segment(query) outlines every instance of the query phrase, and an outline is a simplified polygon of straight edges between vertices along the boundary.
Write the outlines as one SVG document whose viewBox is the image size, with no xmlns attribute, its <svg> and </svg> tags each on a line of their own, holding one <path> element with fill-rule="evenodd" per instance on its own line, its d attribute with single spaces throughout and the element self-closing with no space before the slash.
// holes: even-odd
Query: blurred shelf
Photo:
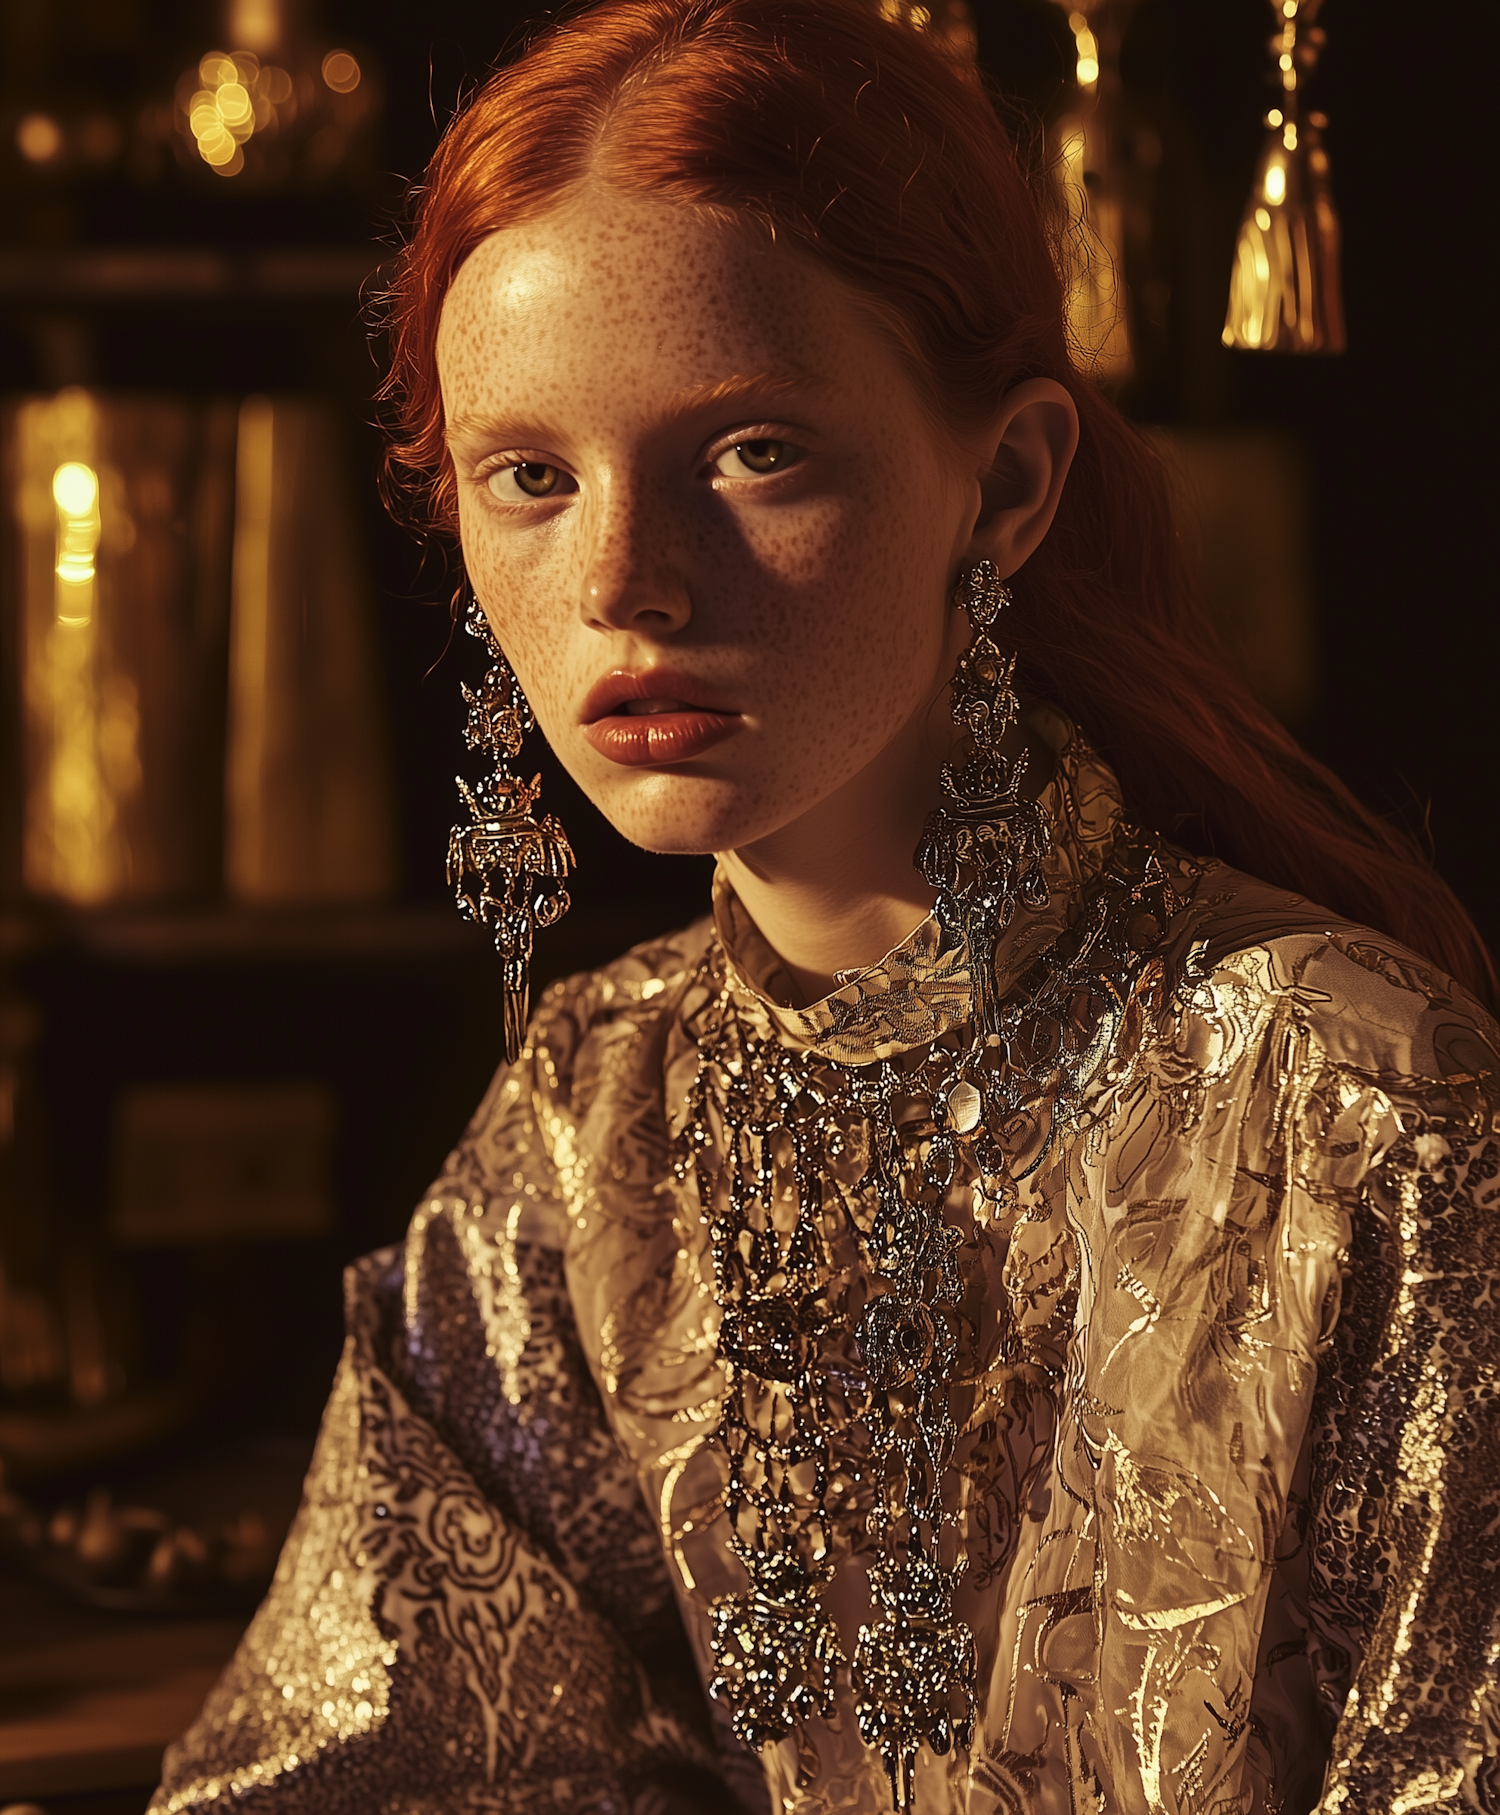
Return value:
<svg viewBox="0 0 1500 1815">
<path fill-rule="evenodd" d="M 62 1595 L 55 1586 L 17 1564 L 0 1568 L 0 1801 L 144 1787 L 135 1808 L 142 1809 L 159 1776 L 162 1750 L 192 1722 L 248 1620 L 248 1614 L 196 1614 L 168 1617 L 102 1609 Z M 207 1528 L 252 1508 L 263 1518 L 273 1547 L 279 1548 L 299 1502 L 312 1440 L 270 1436 L 227 1444 L 206 1443 L 201 1436 L 142 1464 L 105 1475 L 118 1503 L 162 1508 L 171 1518 Z"/>
<path fill-rule="evenodd" d="M 103 1614 L 61 1605 L 39 1584 L 20 1577 L 0 1576 L 0 1799 L 43 1797 L 156 1783 L 164 1747 L 190 1725 L 240 1636 L 244 1619 L 156 1621 Z"/>
<path fill-rule="evenodd" d="M 95 1407 L 39 1411 L 0 1405 L 0 1460 L 11 1483 L 22 1483 L 91 1466 L 150 1447 L 181 1427 L 193 1409 L 193 1401 L 183 1389 L 169 1386 L 145 1390 Z"/>
<path fill-rule="evenodd" d="M 379 248 L 354 246 L 307 249 L 221 250 L 133 248 L 0 248 L 0 301 L 117 299 L 357 299 L 365 283 L 380 269 Z"/>
<path fill-rule="evenodd" d="M 99 959 L 141 964 L 219 963 L 242 961 L 303 961 L 477 955 L 487 950 L 488 937 L 447 907 L 420 908 L 339 906 L 256 910 L 226 906 L 198 909 L 63 911 L 51 907 L 0 916 L 0 952 L 17 954 L 51 946 Z"/>
<path fill-rule="evenodd" d="M 39 903 L 30 910 L 0 913 L 0 957 L 21 958 L 51 950 L 106 962 L 141 965 L 325 962 L 493 956 L 492 936 L 448 907 L 338 906 L 256 910 L 234 906 L 80 910 Z M 605 965 L 634 945 L 698 917 L 674 898 L 665 902 L 627 901 L 615 909 L 575 908 L 559 927 L 538 935 L 533 968 L 533 992 L 555 976 Z"/>
</svg>

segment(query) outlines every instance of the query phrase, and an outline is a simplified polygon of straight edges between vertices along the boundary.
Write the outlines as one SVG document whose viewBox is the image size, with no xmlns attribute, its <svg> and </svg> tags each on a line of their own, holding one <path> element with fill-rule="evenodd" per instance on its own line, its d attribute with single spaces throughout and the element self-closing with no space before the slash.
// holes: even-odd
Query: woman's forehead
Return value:
<svg viewBox="0 0 1500 1815">
<path fill-rule="evenodd" d="M 714 383 L 730 369 L 825 371 L 846 362 L 849 330 L 860 325 L 842 281 L 801 250 L 776 244 L 754 223 L 595 184 L 540 218 L 500 230 L 481 243 L 461 267 L 445 299 L 437 347 L 445 394 L 489 388 L 497 379 L 497 368 L 558 379 L 587 370 L 615 376 L 653 366 L 673 383 Z"/>
</svg>

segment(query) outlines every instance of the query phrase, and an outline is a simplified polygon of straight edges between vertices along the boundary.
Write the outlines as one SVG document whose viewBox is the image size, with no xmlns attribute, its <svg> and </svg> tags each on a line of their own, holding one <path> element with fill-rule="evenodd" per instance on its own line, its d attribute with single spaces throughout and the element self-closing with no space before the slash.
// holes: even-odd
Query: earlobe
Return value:
<svg viewBox="0 0 1500 1815">
<path fill-rule="evenodd" d="M 1023 566 L 1051 528 L 1078 442 L 1079 422 L 1076 404 L 1067 390 L 1054 380 L 1041 378 L 1026 381 L 1006 393 L 986 439 L 992 455 L 980 477 L 981 503 L 966 560 L 990 559 L 1004 578 Z"/>
</svg>

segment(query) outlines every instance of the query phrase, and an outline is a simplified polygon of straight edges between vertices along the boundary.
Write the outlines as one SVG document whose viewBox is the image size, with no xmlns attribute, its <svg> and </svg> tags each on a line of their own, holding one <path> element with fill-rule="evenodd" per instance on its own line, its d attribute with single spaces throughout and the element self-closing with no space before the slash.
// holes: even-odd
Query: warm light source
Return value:
<svg viewBox="0 0 1500 1815">
<path fill-rule="evenodd" d="M 46 114 L 32 113 L 23 117 L 16 126 L 16 144 L 23 157 L 33 164 L 50 163 L 58 157 L 63 147 L 62 132 L 57 122 Z"/>
<path fill-rule="evenodd" d="M 278 102 L 273 97 L 280 94 L 283 102 L 291 97 L 291 84 L 284 71 L 261 64 L 256 54 L 244 51 L 230 55 L 212 50 L 201 59 L 195 73 L 200 84 L 186 99 L 187 123 L 200 157 L 221 176 L 236 176 L 244 166 L 242 147 L 258 128 L 275 124 Z"/>
<path fill-rule="evenodd" d="M 68 461 L 58 466 L 53 476 L 52 493 L 58 514 L 56 538 L 56 617 L 59 624 L 84 625 L 92 619 L 96 553 L 100 536 L 99 489 L 97 476 L 91 467 L 79 461 Z"/>
<path fill-rule="evenodd" d="M 231 0 L 229 11 L 229 34 L 232 42 L 246 50 L 265 55 L 278 49 L 282 34 L 282 20 L 278 0 Z"/>
<path fill-rule="evenodd" d="M 343 163 L 361 126 L 379 105 L 378 76 L 345 47 L 310 56 L 292 40 L 283 45 L 281 11 L 275 0 L 231 0 L 227 13 L 232 50 L 212 49 L 179 78 L 176 88 L 176 128 L 182 144 L 218 175 L 231 179 L 247 171 L 252 182 L 277 182 L 292 177 L 325 178 Z"/>
<path fill-rule="evenodd" d="M 25 400 L 16 411 L 14 455 L 18 482 L 17 513 L 21 538 L 23 690 L 29 748 L 22 872 L 29 890 L 83 904 L 106 899 L 121 886 L 130 860 L 118 826 L 121 801 L 140 784 L 133 702 L 101 670 L 101 635 L 96 560 L 102 531 L 97 411 L 90 394 L 71 388 L 52 397 Z"/>
<path fill-rule="evenodd" d="M 1095 0 L 1059 0 L 1075 45 L 1075 95 L 1073 107 L 1052 125 L 1048 135 L 1053 173 L 1063 206 L 1067 323 L 1079 361 L 1104 383 L 1119 384 L 1129 375 L 1133 365 L 1124 292 L 1124 214 L 1119 148 L 1118 20 Z"/>
<path fill-rule="evenodd" d="M 931 0 L 925 4 L 915 0 L 878 0 L 878 10 L 882 18 L 892 23 L 903 24 L 928 36 L 948 56 L 966 69 L 971 69 L 975 63 L 977 40 L 965 0 Z"/>
<path fill-rule="evenodd" d="M 1248 351 L 1341 352 L 1345 345 L 1339 265 L 1339 226 L 1328 183 L 1328 161 L 1319 136 L 1326 121 L 1315 112 L 1298 122 L 1299 80 L 1315 67 L 1325 35 L 1313 25 L 1322 0 L 1271 0 L 1277 28 L 1270 42 L 1284 101 L 1265 115 L 1268 135 L 1239 231 L 1222 342 Z"/>
<path fill-rule="evenodd" d="M 54 500 L 62 511 L 70 518 L 92 517 L 97 525 L 98 481 L 93 469 L 81 462 L 71 461 L 59 466 L 54 475 L 52 489 Z"/>
<path fill-rule="evenodd" d="M 1100 70 L 1098 43 L 1085 15 L 1076 9 L 1069 14 L 1069 24 L 1075 39 L 1076 64 L 1075 77 L 1080 88 L 1090 92 L 1097 86 Z"/>
</svg>

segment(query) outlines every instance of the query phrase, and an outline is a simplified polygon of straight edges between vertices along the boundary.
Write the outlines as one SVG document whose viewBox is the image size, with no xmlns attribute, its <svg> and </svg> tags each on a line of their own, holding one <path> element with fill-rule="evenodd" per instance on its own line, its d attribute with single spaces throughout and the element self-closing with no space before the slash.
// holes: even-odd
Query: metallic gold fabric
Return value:
<svg viewBox="0 0 1500 1815">
<path fill-rule="evenodd" d="M 1125 976 L 1095 1046 L 1087 1098 L 1009 1204 L 962 1175 L 946 1200 L 963 1270 L 952 1477 L 971 1563 L 958 1608 L 977 1640 L 981 1719 L 972 1751 L 919 1761 L 916 1806 L 931 1815 L 1290 1815 L 1500 1808 L 1500 1420 L 1497 1415 L 1500 1146 L 1495 1025 L 1452 983 L 1390 942 L 1223 868 L 1157 849 L 1182 910 Z M 518 1066 L 502 1072 L 405 1244 L 350 1271 L 350 1341 L 301 1513 L 272 1592 L 199 1724 L 171 1751 L 154 1810 L 721 1810 L 876 1815 L 890 1793 L 847 1705 L 754 1761 L 701 1699 L 710 1601 L 743 1585 L 725 1545 L 716 1428 L 723 1388 L 704 1210 L 713 1214 L 714 1153 L 683 1183 L 668 1162 L 697 1068 L 696 1036 L 722 996 L 767 1036 L 844 1062 L 912 1050 L 961 1026 L 968 994 L 962 960 L 939 956 L 931 924 L 819 1005 L 791 1006 L 773 957 L 723 886 L 714 920 L 547 993 Z M 1041 799 L 1053 822 L 1049 907 L 1017 918 L 1001 953 L 1001 990 L 1072 928 L 1140 840 L 1124 826 L 1110 773 L 1061 729 L 1058 772 Z M 830 1602 L 847 1652 L 869 1607 L 859 1419 L 831 1415 L 846 1488 Z M 1041 1145 L 1035 1122 L 1002 1133 Z"/>
</svg>

